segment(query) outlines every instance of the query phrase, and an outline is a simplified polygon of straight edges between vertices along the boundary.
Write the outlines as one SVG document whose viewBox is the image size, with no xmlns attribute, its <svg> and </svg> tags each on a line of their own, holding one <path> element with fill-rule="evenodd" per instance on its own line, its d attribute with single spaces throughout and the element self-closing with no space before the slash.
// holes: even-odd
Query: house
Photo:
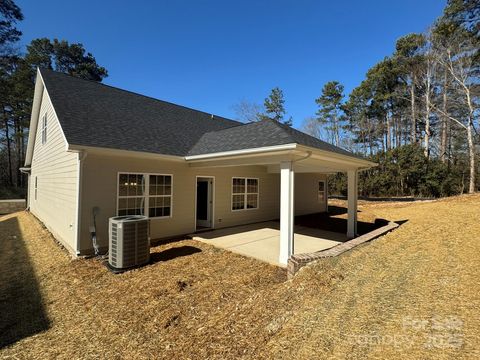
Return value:
<svg viewBox="0 0 480 360">
<path fill-rule="evenodd" d="M 220 228 L 280 218 L 280 247 L 279 262 L 285 265 L 292 252 L 294 215 L 322 212 L 327 210 L 327 173 L 348 172 L 348 236 L 354 237 L 356 232 L 357 190 L 357 172 L 375 165 L 346 151 L 289 127 L 270 120 L 245 124 L 102 84 L 43 69 L 37 73 L 25 167 L 23 171 L 29 173 L 28 208 L 74 256 L 93 254 L 90 230 L 95 220 L 97 237 L 100 247 L 108 250 L 108 218 L 117 215 L 144 214 L 150 217 L 150 235 L 152 239 L 171 238 L 207 228 Z"/>
</svg>

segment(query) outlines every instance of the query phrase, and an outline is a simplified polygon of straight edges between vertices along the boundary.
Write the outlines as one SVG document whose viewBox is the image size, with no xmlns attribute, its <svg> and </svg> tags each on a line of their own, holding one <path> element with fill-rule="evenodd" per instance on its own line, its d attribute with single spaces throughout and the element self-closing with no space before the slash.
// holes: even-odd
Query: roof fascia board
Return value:
<svg viewBox="0 0 480 360">
<path fill-rule="evenodd" d="M 351 156 L 340 154 L 333 152 L 316 148 L 306 146 L 302 145 L 298 145 L 298 150 L 308 151 L 312 151 L 312 157 L 314 158 L 327 159 L 331 161 L 333 159 L 342 163 L 352 165 L 361 168 L 369 168 L 374 167 L 378 165 L 377 163 L 362 159 Z"/>
<path fill-rule="evenodd" d="M 37 76 L 34 91 L 34 97 L 32 106 L 32 110 L 30 122 L 29 133 L 25 161 L 24 166 L 29 167 L 32 162 L 34 146 L 36 138 L 40 109 L 43 96 L 43 92 L 45 88 L 45 85 L 37 67 Z"/>
<path fill-rule="evenodd" d="M 289 150 L 265 153 L 259 153 L 247 155 L 243 155 L 226 157 L 211 159 L 192 161 L 187 163 L 191 167 L 223 167 L 246 166 L 251 166 L 275 164 L 279 163 L 282 161 L 295 161 L 297 158 L 295 151 Z"/>
<path fill-rule="evenodd" d="M 192 161 L 196 161 L 212 159 L 223 158 L 235 156 L 250 155 L 265 153 L 275 152 L 287 150 L 295 150 L 297 146 L 296 142 L 287 144 L 272 146 L 245 149 L 229 151 L 196 155 L 186 156 L 185 159 L 190 162 Z"/>
<path fill-rule="evenodd" d="M 71 152 L 82 152 L 84 151 L 93 154 L 112 156 L 128 156 L 141 158 L 156 159 L 161 159 L 173 161 L 185 162 L 185 158 L 183 156 L 179 156 L 160 154 L 145 152 L 135 151 L 116 149 L 97 147 L 69 144 L 68 151 Z"/>
</svg>

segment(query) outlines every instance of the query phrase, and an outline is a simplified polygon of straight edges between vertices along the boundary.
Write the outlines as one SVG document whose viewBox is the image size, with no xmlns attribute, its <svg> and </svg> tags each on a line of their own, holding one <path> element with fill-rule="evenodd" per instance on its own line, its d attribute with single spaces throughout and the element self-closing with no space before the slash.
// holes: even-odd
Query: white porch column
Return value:
<svg viewBox="0 0 480 360">
<path fill-rule="evenodd" d="M 348 176 L 348 209 L 347 232 L 347 238 L 354 238 L 357 233 L 357 208 L 358 186 L 358 174 L 357 170 L 351 170 L 347 172 Z"/>
<path fill-rule="evenodd" d="M 280 242 L 279 263 L 286 265 L 290 256 L 292 255 L 294 243 L 294 176 L 293 165 L 291 161 L 280 162 L 280 176 L 281 180 L 280 193 Z"/>
</svg>

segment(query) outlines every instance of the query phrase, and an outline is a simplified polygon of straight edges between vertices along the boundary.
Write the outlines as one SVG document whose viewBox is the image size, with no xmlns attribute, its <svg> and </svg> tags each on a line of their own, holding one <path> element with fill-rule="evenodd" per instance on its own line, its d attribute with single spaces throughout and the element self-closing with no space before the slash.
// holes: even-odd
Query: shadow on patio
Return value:
<svg viewBox="0 0 480 360">
<path fill-rule="evenodd" d="M 244 225 L 202 232 L 190 235 L 195 240 L 201 241 L 227 250 L 251 257 L 276 265 L 284 266 L 279 264 L 279 242 L 280 234 L 278 220 Z M 295 217 L 294 240 L 294 247 L 293 252 L 297 254 L 314 252 L 331 248 L 349 240 L 346 235 L 347 227 L 346 209 L 342 207 L 330 206 L 329 213 L 319 213 Z M 372 218 L 372 222 L 357 220 L 357 228 L 359 235 L 367 233 L 388 224 L 388 220 Z M 359 218 L 363 217 L 359 213 Z"/>
<path fill-rule="evenodd" d="M 346 234 L 347 230 L 347 209 L 344 207 L 328 205 L 328 213 L 318 213 L 300 216 L 295 216 L 295 225 L 309 228 L 320 229 L 328 231 Z M 388 220 L 379 218 L 375 218 L 372 222 L 360 220 L 362 217 L 360 209 L 358 212 L 357 229 L 358 235 L 362 235 L 388 224 Z"/>
<path fill-rule="evenodd" d="M 49 329 L 49 321 L 43 305 L 38 283 L 19 227 L 17 217 L 0 219 L 0 349 L 24 338 Z"/>
</svg>

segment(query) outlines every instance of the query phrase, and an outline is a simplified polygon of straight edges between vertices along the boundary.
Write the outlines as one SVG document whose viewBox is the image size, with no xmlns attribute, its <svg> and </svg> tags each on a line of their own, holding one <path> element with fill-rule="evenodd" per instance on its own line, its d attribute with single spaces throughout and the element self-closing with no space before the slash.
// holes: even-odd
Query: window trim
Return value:
<svg viewBox="0 0 480 360">
<path fill-rule="evenodd" d="M 119 208 L 119 198 L 136 198 L 141 196 L 119 196 L 119 179 L 121 174 L 132 175 L 143 175 L 145 179 L 145 186 L 146 192 L 143 197 L 145 198 L 144 205 L 144 214 L 150 219 L 167 219 L 173 217 L 173 206 L 174 184 L 174 178 L 173 174 L 161 173 L 156 173 L 144 172 L 138 171 L 138 172 L 119 171 L 117 174 L 116 210 L 116 216 L 118 216 Z M 159 176 L 171 176 L 171 195 L 150 195 L 149 191 L 150 179 L 150 175 Z M 152 197 L 170 197 L 170 216 L 162 216 L 150 217 L 148 216 L 149 208 L 149 198 Z"/>
<path fill-rule="evenodd" d="M 34 187 L 34 200 L 37 201 L 38 185 L 38 178 L 39 177 L 35 176 Z"/>
<path fill-rule="evenodd" d="M 327 198 L 326 197 L 327 190 L 326 186 L 327 186 L 326 180 L 320 179 L 318 179 L 317 184 L 317 202 L 321 204 L 326 202 Z M 323 196 L 323 200 L 320 200 L 319 196 L 321 192 L 318 188 L 318 186 L 320 182 L 323 182 L 324 184 Z"/>
<path fill-rule="evenodd" d="M 231 212 L 252 211 L 260 209 L 260 179 L 256 177 L 250 177 L 232 176 L 231 179 L 231 195 L 230 197 L 231 201 L 230 208 Z M 236 195 L 242 195 L 242 193 L 234 193 L 233 188 L 234 185 L 233 182 L 234 179 L 244 179 L 245 181 L 245 192 L 243 193 L 244 197 L 244 208 L 240 209 L 233 209 L 233 196 Z M 255 208 L 248 208 L 247 205 L 247 197 L 249 194 L 251 195 L 256 194 L 257 196 L 257 207 Z M 248 190 L 248 180 L 251 179 L 257 180 L 257 191 L 256 193 L 249 193 Z"/>
<path fill-rule="evenodd" d="M 42 118 L 41 131 L 41 141 L 42 145 L 46 144 L 48 139 L 47 140 L 48 122 L 47 112 L 45 112 Z"/>
</svg>

